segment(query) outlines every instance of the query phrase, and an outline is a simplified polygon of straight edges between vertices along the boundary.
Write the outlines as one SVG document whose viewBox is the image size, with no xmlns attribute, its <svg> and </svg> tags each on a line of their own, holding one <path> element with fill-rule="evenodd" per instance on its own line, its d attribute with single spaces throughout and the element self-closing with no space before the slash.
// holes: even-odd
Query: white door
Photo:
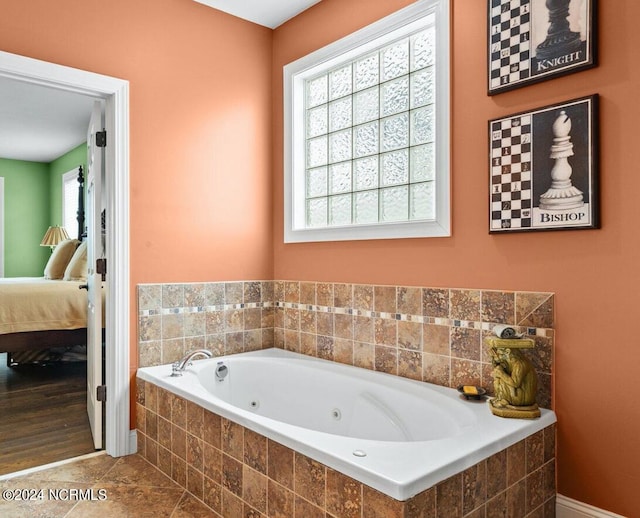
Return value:
<svg viewBox="0 0 640 518">
<path fill-rule="evenodd" d="M 103 402 L 97 398 L 98 387 L 103 385 L 102 366 L 102 320 L 103 316 L 102 307 L 102 275 L 96 271 L 97 260 L 104 257 L 104 251 L 102 235 L 101 213 L 103 206 L 102 198 L 103 176 L 103 158 L 104 148 L 97 145 L 96 140 L 96 133 L 103 131 L 102 116 L 102 105 L 101 101 L 95 101 L 93 110 L 88 129 L 87 140 L 88 153 L 87 160 L 87 201 L 86 205 L 88 274 L 87 283 L 88 288 L 87 387 L 87 410 L 91 429 L 96 449 L 101 449 L 103 444 L 102 419 Z"/>
</svg>

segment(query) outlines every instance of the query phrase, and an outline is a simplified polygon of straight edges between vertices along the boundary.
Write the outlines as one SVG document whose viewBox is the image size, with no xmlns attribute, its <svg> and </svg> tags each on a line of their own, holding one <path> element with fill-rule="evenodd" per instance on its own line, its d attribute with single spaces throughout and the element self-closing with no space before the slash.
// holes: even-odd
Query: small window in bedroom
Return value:
<svg viewBox="0 0 640 518">
<path fill-rule="evenodd" d="M 71 238 L 81 239 L 77 236 L 78 230 L 78 223 L 77 219 L 78 207 L 78 170 L 77 168 L 63 174 L 62 179 L 62 225 Z"/>
<path fill-rule="evenodd" d="M 448 0 L 422 0 L 382 20 L 290 64 L 285 69 L 285 242 L 449 236 L 449 9 Z"/>
</svg>

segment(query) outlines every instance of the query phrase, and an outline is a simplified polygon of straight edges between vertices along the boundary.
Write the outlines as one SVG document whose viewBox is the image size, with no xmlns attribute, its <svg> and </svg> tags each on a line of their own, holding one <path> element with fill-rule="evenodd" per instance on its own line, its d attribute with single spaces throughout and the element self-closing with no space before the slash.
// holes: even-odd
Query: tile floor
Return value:
<svg viewBox="0 0 640 518">
<path fill-rule="evenodd" d="M 106 455 L 99 455 L 0 482 L 0 491 L 13 490 L 31 490 L 34 499 L 27 501 L 9 501 L 3 496 L 0 500 L 0 515 L 4 518 L 141 518 L 147 517 L 160 518 L 195 518 L 215 516 L 210 510 L 139 455 L 133 455 L 116 459 Z M 79 498 L 68 497 L 79 492 L 86 498 Z M 94 501 L 87 500 L 93 494 Z M 57 501 L 55 495 L 61 496 Z"/>
</svg>

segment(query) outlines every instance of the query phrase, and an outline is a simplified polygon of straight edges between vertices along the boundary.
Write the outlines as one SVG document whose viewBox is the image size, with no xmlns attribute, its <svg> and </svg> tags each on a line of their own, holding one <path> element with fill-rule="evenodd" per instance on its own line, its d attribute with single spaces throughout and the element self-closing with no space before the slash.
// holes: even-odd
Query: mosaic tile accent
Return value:
<svg viewBox="0 0 640 518">
<path fill-rule="evenodd" d="M 136 395 L 137 433 L 140 454 L 184 489 L 197 504 L 207 507 L 211 516 L 239 517 L 360 518 L 410 518 L 439 516 L 469 518 L 496 516 L 549 518 L 554 516 L 555 494 L 555 458 L 556 426 L 552 425 L 422 492 L 407 501 L 398 501 L 305 455 L 198 406 L 151 383 L 138 379 Z"/>
<path fill-rule="evenodd" d="M 491 361 L 482 341 L 496 324 L 509 324 L 535 340 L 536 348 L 525 353 L 536 367 L 539 380 L 538 403 L 545 408 L 552 408 L 552 374 L 554 343 L 554 295 L 550 293 L 498 291 L 492 290 L 370 285 L 305 281 L 277 280 L 179 284 L 153 284 L 138 286 L 138 349 L 140 367 L 174 362 L 191 349 L 208 348 L 216 355 L 231 354 L 274 346 L 320 358 L 452 387 L 468 382 L 481 385 L 492 395 Z"/>
</svg>

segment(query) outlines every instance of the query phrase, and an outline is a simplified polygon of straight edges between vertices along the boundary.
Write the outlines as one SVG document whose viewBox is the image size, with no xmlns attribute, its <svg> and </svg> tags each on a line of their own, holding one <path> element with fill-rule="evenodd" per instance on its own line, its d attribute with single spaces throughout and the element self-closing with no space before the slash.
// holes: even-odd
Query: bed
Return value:
<svg viewBox="0 0 640 518">
<path fill-rule="evenodd" d="M 44 351 L 56 347 L 72 347 L 86 344 L 87 334 L 87 291 L 80 287 L 86 283 L 86 275 L 81 273 L 86 270 L 86 249 L 84 223 L 84 181 L 83 170 L 81 165 L 78 169 L 78 239 L 69 240 L 60 244 L 53 253 L 45 269 L 45 276 L 36 278 L 8 278 L 0 279 L 0 353 L 7 353 L 7 364 L 12 365 L 18 356 L 21 362 L 51 357 Z M 64 255 L 53 268 L 51 263 L 56 257 Z"/>
<path fill-rule="evenodd" d="M 87 308 L 87 291 L 79 288 L 87 281 L 77 280 L 51 280 L 43 278 L 9 278 L 0 280 L 0 352 L 13 352 L 44 349 L 50 347 L 63 345 L 68 346 L 86 344 Z"/>
</svg>

